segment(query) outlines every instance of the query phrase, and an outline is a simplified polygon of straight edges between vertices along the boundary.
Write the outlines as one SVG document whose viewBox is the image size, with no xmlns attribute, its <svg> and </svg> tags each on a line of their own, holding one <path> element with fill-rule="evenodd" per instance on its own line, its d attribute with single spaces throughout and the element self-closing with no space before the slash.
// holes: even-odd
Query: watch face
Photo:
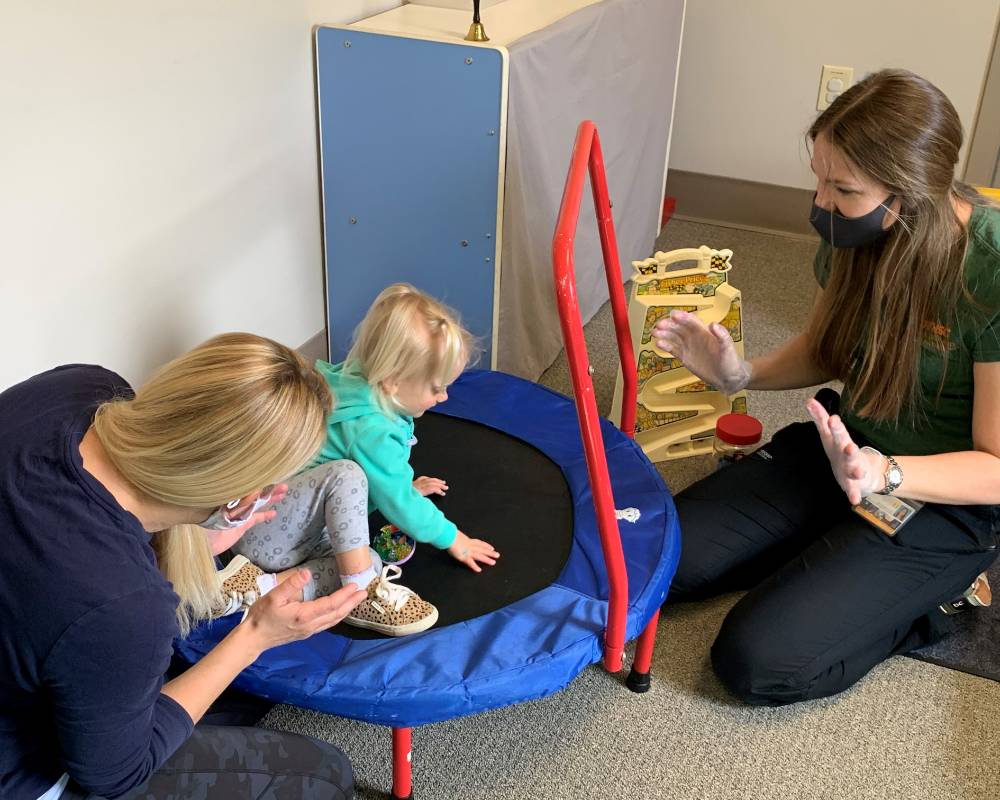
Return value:
<svg viewBox="0 0 1000 800">
<path fill-rule="evenodd" d="M 887 473 L 887 481 L 893 485 L 899 485 L 902 480 L 902 471 L 897 467 L 891 467 Z"/>
</svg>

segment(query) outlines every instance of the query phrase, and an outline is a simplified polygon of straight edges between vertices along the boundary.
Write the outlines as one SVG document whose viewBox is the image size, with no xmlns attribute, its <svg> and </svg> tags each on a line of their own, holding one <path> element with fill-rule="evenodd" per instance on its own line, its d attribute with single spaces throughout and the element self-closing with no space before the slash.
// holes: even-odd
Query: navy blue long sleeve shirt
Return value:
<svg viewBox="0 0 1000 800">
<path fill-rule="evenodd" d="M 100 367 L 72 365 L 42 373 L 0 393 L 0 798 L 36 800 L 66 772 L 86 790 L 111 799 L 144 782 L 192 733 L 193 723 L 182 707 L 160 692 L 177 632 L 175 613 L 177 598 L 157 568 L 146 531 L 83 466 L 78 447 L 100 402 L 132 393 L 124 379 Z"/>
</svg>

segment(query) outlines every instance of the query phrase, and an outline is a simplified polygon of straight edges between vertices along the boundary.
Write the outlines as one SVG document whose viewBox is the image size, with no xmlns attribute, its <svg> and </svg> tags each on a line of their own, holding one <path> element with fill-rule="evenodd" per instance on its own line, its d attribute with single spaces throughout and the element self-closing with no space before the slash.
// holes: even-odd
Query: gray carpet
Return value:
<svg viewBox="0 0 1000 800">
<path fill-rule="evenodd" d="M 624 688 L 621 678 L 592 666 L 562 692 L 537 701 L 417 729 L 414 733 L 415 796 L 421 800 L 481 800 L 668 798 L 672 800 L 801 800 L 817 798 L 843 800 L 987 800 L 1000 796 L 1000 684 L 909 658 L 892 658 L 839 697 L 778 709 L 751 708 L 731 701 L 712 674 L 707 660 L 708 648 L 736 595 L 673 609 L 661 620 L 650 692 L 636 696 Z M 674 220 L 658 243 L 659 250 L 706 244 L 735 251 L 732 283 L 743 291 L 750 355 L 773 348 L 801 326 L 813 292 L 810 264 L 814 245 L 807 241 Z M 391 784 L 390 734 L 385 729 L 280 705 L 264 720 L 268 726 L 305 733 L 337 743 L 349 754 L 357 769 L 360 799 L 382 798 Z M 616 364 L 607 306 L 587 325 L 599 409 L 608 412 Z M 805 419 L 802 404 L 811 392 L 751 393 L 750 408 L 770 432 L 795 419 Z M 660 470 L 675 493 L 709 471 L 711 459 L 700 457 L 665 463 Z M 559 360 L 541 381 L 565 393 L 570 387 L 564 361 Z"/>
</svg>

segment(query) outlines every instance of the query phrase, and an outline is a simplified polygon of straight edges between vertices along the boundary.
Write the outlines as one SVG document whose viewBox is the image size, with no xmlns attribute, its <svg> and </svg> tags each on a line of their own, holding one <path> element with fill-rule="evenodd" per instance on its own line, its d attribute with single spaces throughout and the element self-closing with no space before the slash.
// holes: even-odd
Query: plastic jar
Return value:
<svg viewBox="0 0 1000 800">
<path fill-rule="evenodd" d="M 721 466 L 734 463 L 752 452 L 760 443 L 763 431 L 762 424 L 759 420 L 747 414 L 730 413 L 722 416 L 717 420 L 713 447 L 713 451 Z"/>
</svg>

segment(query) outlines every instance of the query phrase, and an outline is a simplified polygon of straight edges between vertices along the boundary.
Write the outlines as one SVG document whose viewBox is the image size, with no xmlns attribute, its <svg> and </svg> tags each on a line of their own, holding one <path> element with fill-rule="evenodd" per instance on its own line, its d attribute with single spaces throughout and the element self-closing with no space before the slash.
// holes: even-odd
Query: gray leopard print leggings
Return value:
<svg viewBox="0 0 1000 800">
<path fill-rule="evenodd" d="M 278 572 L 296 567 L 309 568 L 313 578 L 303 591 L 305 601 L 330 594 L 340 588 L 340 575 L 334 555 L 369 545 L 368 510 L 368 483 L 364 472 L 357 463 L 347 460 L 334 460 L 305 470 L 288 481 L 288 494 L 275 508 L 278 514 L 271 520 L 254 526 L 231 547 L 234 552 L 242 555 L 267 572 Z"/>
</svg>

